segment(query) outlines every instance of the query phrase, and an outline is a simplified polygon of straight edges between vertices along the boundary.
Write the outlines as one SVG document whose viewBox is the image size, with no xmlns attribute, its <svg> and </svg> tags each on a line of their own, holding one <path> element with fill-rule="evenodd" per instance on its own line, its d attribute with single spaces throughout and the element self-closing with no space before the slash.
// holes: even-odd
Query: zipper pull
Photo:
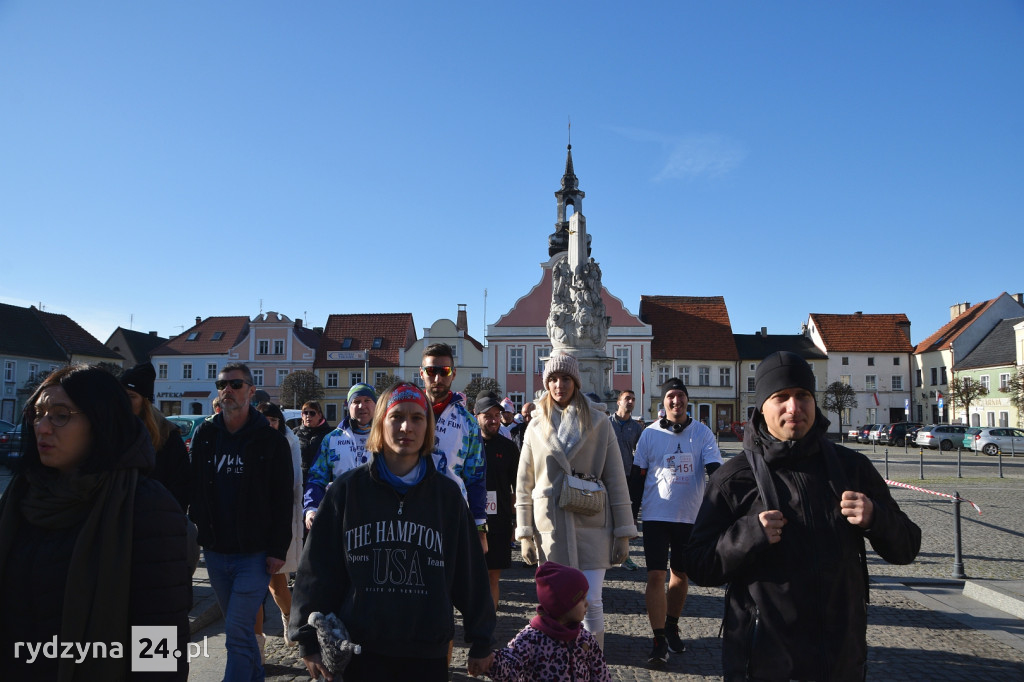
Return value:
<svg viewBox="0 0 1024 682">
<path fill-rule="evenodd" d="M 401 516 L 403 512 L 404 500 L 403 498 L 401 501 L 400 499 L 400 503 L 397 514 L 399 516 Z"/>
</svg>

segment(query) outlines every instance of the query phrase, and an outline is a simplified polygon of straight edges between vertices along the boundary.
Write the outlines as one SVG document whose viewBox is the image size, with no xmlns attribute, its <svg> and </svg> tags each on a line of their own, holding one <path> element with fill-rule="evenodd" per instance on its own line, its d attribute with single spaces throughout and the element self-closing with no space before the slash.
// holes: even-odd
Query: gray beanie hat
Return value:
<svg viewBox="0 0 1024 682">
<path fill-rule="evenodd" d="M 815 392 L 815 377 L 809 364 L 800 356 L 794 353 L 785 351 L 780 351 L 770 355 L 761 362 L 756 371 L 755 378 L 755 400 L 756 408 L 760 411 L 764 403 L 770 396 L 779 391 L 790 388 L 802 388 L 808 390 L 813 396 Z"/>
<path fill-rule="evenodd" d="M 577 389 L 581 388 L 582 383 L 580 378 L 578 362 L 574 356 L 562 353 L 553 353 L 546 362 L 542 378 L 543 386 L 546 388 L 549 378 L 552 373 L 559 373 L 566 374 L 572 377 L 575 383 Z"/>
</svg>

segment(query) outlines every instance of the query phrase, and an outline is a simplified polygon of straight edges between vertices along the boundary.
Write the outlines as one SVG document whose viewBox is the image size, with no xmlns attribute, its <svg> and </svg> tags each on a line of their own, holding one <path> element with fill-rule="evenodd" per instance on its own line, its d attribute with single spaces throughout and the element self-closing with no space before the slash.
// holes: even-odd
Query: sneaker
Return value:
<svg viewBox="0 0 1024 682">
<path fill-rule="evenodd" d="M 290 639 L 288 631 L 288 618 L 285 614 L 281 614 L 281 616 L 283 627 L 283 638 L 286 646 L 293 647 L 297 646 L 296 642 Z"/>
<path fill-rule="evenodd" d="M 648 665 L 655 668 L 660 668 L 664 667 L 668 660 L 669 656 L 669 649 L 666 641 L 655 638 L 653 648 L 648 658 Z"/>
<path fill-rule="evenodd" d="M 677 654 L 685 652 L 685 642 L 680 638 L 678 628 L 666 628 L 666 640 L 669 651 Z"/>
<path fill-rule="evenodd" d="M 627 557 L 625 561 L 623 562 L 622 567 L 630 571 L 634 571 L 638 570 L 638 566 L 631 558 Z"/>
</svg>

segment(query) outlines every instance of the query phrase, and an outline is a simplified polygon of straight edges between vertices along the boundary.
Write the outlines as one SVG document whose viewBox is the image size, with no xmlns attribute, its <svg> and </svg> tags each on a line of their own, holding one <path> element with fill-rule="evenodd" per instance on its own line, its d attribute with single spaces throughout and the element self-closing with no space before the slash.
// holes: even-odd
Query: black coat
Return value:
<svg viewBox="0 0 1024 682">
<path fill-rule="evenodd" d="M 735 456 L 713 474 L 686 550 L 686 573 L 695 584 L 710 586 L 728 583 L 724 621 L 723 664 L 725 680 L 762 679 L 864 680 L 866 664 L 867 574 L 862 556 L 865 537 L 884 560 L 898 564 L 911 563 L 920 549 L 921 532 L 892 499 L 886 484 L 867 457 L 846 448 L 823 443 L 827 421 L 820 413 L 811 432 L 800 441 L 784 443 L 764 436 L 763 417 L 756 411 L 744 438 L 744 448 L 767 463 L 786 522 L 780 543 L 770 545 L 757 516 L 765 510 L 746 456 Z M 872 526 L 866 531 L 850 523 L 838 510 L 843 490 L 861 491 L 873 501 Z"/>
<path fill-rule="evenodd" d="M 304 488 L 307 481 L 309 469 L 313 464 L 318 456 L 323 438 L 334 429 L 325 419 L 320 425 L 313 427 L 307 427 L 301 424 L 293 430 L 299 440 L 301 451 L 301 468 Z"/>
</svg>

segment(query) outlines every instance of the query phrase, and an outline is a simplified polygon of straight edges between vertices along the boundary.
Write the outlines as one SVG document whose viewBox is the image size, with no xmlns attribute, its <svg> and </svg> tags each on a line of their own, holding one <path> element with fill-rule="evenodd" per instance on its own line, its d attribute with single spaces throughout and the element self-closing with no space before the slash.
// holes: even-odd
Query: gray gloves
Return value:
<svg viewBox="0 0 1024 682">
<path fill-rule="evenodd" d="M 521 552 L 524 562 L 528 565 L 532 566 L 538 564 L 538 551 L 534 537 L 522 537 L 520 540 L 521 548 Z"/>
<path fill-rule="evenodd" d="M 627 537 L 618 537 L 614 539 L 611 557 L 611 563 L 614 565 L 622 564 L 628 557 L 629 551 L 629 543 L 630 539 Z"/>
</svg>

